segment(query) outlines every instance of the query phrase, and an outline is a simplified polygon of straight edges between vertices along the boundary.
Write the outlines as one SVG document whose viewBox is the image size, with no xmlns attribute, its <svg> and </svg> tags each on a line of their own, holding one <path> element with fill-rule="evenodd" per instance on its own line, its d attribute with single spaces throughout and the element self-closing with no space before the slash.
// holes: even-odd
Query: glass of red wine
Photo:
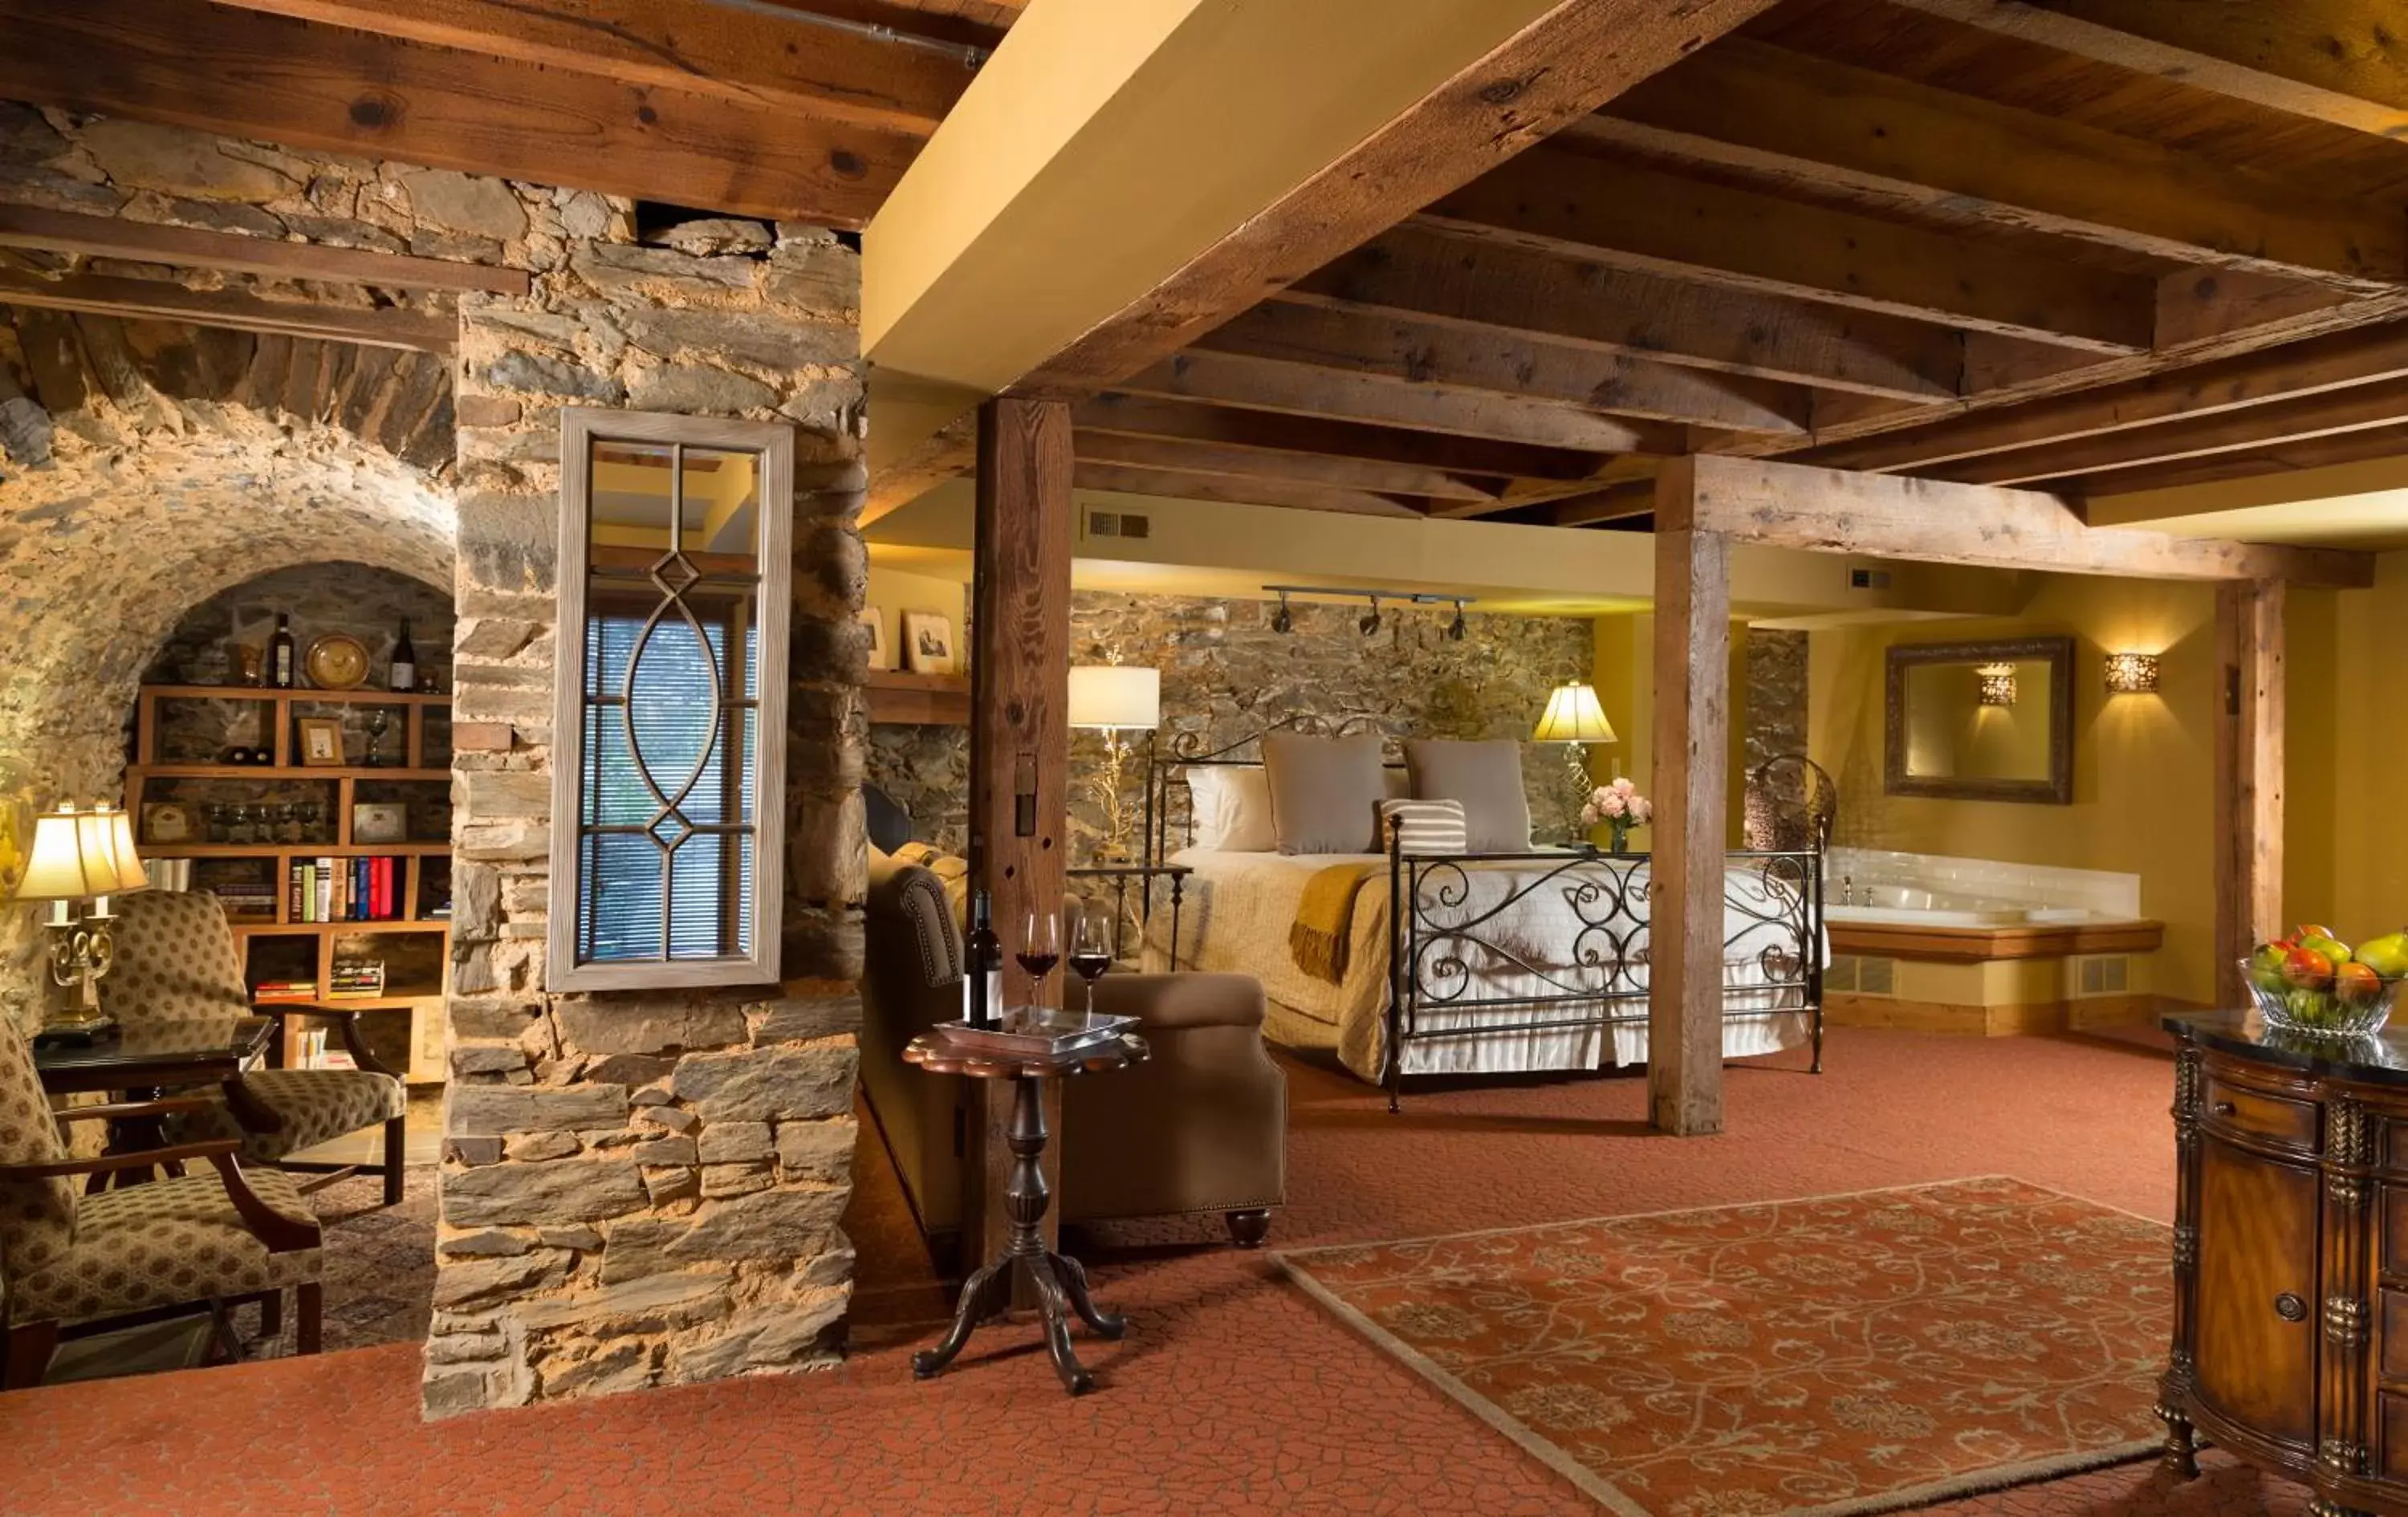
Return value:
<svg viewBox="0 0 2408 1517">
<path fill-rule="evenodd" d="M 1055 910 L 1032 910 L 1027 914 L 1020 945 L 1015 955 L 1018 964 L 1031 978 L 1031 1004 L 1042 1004 L 1042 980 L 1061 963 L 1062 952 L 1059 913 Z"/>
<path fill-rule="evenodd" d="M 1094 903 L 1081 913 L 1068 958 L 1069 967 L 1084 983 L 1086 1010 L 1092 1015 L 1094 984 L 1110 968 L 1111 962 L 1111 914 L 1099 903 Z"/>
</svg>

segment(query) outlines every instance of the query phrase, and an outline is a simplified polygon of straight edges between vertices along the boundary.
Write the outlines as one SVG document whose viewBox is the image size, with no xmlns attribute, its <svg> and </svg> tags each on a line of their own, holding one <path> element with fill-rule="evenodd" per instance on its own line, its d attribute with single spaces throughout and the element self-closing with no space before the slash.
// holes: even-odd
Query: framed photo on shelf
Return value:
<svg viewBox="0 0 2408 1517">
<path fill-rule="evenodd" d="M 856 613 L 855 622 L 867 631 L 867 668 L 872 671 L 884 671 L 893 669 L 892 652 L 887 644 L 883 631 L 884 623 L 882 611 L 877 607 L 867 607 Z"/>
<path fill-rule="evenodd" d="M 902 613 L 901 633 L 909 671 L 926 674 L 953 674 L 957 665 L 953 625 L 948 618 L 937 611 L 907 610 Z"/>
<path fill-rule="evenodd" d="M 392 802 L 355 802 L 352 809 L 351 841 L 356 844 L 386 844 L 405 842 L 408 838 L 408 808 L 406 804 Z"/>
<path fill-rule="evenodd" d="M 195 827 L 193 808 L 179 802 L 145 802 L 140 809 L 142 841 L 150 844 L 180 844 L 198 841 L 199 829 Z"/>
<path fill-rule="evenodd" d="M 344 740 L 341 721 L 335 718 L 302 717 L 297 719 L 298 745 L 298 763 L 304 767 L 337 767 L 345 765 Z"/>
</svg>

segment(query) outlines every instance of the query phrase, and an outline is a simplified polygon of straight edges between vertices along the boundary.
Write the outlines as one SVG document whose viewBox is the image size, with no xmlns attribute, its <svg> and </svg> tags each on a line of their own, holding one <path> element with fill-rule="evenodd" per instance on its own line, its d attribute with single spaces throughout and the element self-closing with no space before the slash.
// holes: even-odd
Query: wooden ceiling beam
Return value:
<svg viewBox="0 0 2408 1517">
<path fill-rule="evenodd" d="M 0 245 L 172 265 L 244 271 L 279 279 L 356 284 L 382 288 L 486 292 L 524 296 L 532 283 L 525 271 L 461 262 L 151 223 L 26 206 L 0 204 Z"/>
<path fill-rule="evenodd" d="M 901 36 L 992 51 L 1025 7 L 1024 0 L 762 0 L 776 8 L 890 29 Z"/>
<path fill-rule="evenodd" d="M 1686 431 L 1673 424 L 1617 418 L 1564 406 L 1478 392 L 1455 391 L 1218 352 L 1182 352 L 1121 382 L 1118 389 L 1136 394 L 1590 451 L 1678 453 L 1687 447 Z"/>
<path fill-rule="evenodd" d="M 0 96 L 208 131 L 752 215 L 859 228 L 881 203 L 922 145 L 920 136 L 655 86 L 638 87 L 577 73 L 183 0 L 111 0 L 107 6 L 56 6 L 42 0 L 0 0 Z"/>
<path fill-rule="evenodd" d="M 1824 305 L 1699 286 L 1506 244 L 1473 242 L 1408 226 L 1390 232 L 1298 281 L 1283 298 L 1354 309 L 1400 313 L 1487 334 L 1499 329 L 1576 346 L 1775 380 L 1924 402 L 1956 398 L 1965 357 L 1963 335 L 1927 324 Z"/>
<path fill-rule="evenodd" d="M 2216 454 L 2182 462 L 2067 479 L 2054 486 L 2071 496 L 2086 498 L 2296 473 L 2340 465 L 2408 457 L 2408 426 L 2395 426 L 2332 435 L 2245 451 Z"/>
<path fill-rule="evenodd" d="M 1529 152 L 1428 207 L 1415 222 L 1465 236 L 1505 241 L 1669 278 L 1805 300 L 2110 354 L 2146 351 L 2154 343 L 2154 281 L 2002 246 L 1691 179 L 1565 148 L 1550 147 Z"/>
<path fill-rule="evenodd" d="M 1182 472 L 1287 481 L 1378 493 L 1478 503 L 1495 502 L 1499 492 L 1435 468 L 1380 461 L 1246 448 L 1082 429 L 1074 435 L 1074 452 L 1079 461 Z"/>
<path fill-rule="evenodd" d="M 1986 455 L 1922 471 L 1930 477 L 1981 483 L 2017 484 L 2186 460 L 2221 452 L 2243 451 L 2334 435 L 2408 424 L 2408 380 L 2393 380 L 2267 403 L 2249 408 L 2071 441 Z"/>
<path fill-rule="evenodd" d="M 2408 136 L 2408 54 L 2403 54 L 2399 15 L 2366 0 L 2279 0 L 2259 4 L 2186 0 L 1894 0 L 1900 5 L 1991 32 L 2287 114 L 2394 140 Z"/>
<path fill-rule="evenodd" d="M 2020 570 L 2185 580 L 2270 580 L 2332 588 L 2360 588 L 2372 584 L 2373 557 L 2364 553 L 2178 537 L 2144 530 L 2091 527 L 2057 494 L 1742 459 L 1698 456 L 1668 461 L 1658 478 L 1656 531 L 1716 531 L 1740 543 Z"/>
<path fill-rule="evenodd" d="M 220 0 L 230 7 L 599 77 L 630 86 L 653 88 L 927 136 L 974 77 L 974 54 L 967 49 L 933 46 L 797 11 L 786 15 L 691 0 L 648 0 L 639 7 L 596 0 L 549 0 L 538 7 L 504 0 Z"/>
<path fill-rule="evenodd" d="M 1140 467 L 1081 461 L 1075 465 L 1074 481 L 1082 489 L 1230 503 L 1260 505 L 1361 515 L 1412 518 L 1426 513 L 1409 501 L 1372 492 L 1296 482 Z"/>
<path fill-rule="evenodd" d="M 1073 419 L 1081 433 L 1156 437 L 1255 450 L 1383 462 L 1462 475 L 1577 481 L 1592 479 L 1599 464 L 1595 453 L 1134 394 L 1108 394 L 1080 404 Z"/>
<path fill-rule="evenodd" d="M 1655 508 L 1655 487 L 1652 480 L 1617 483 L 1595 492 L 1553 502 L 1549 508 L 1550 524 L 1566 527 L 1583 527 L 1635 519 L 1652 514 Z"/>
<path fill-rule="evenodd" d="M 2336 201 L 2140 139 L 1739 37 L 1728 38 L 1628 93 L 1559 137 L 1600 144 L 1656 161 L 1735 171 L 1773 189 L 1843 194 L 1851 203 L 1926 220 L 2042 232 L 2173 262 L 2215 265 L 2359 291 L 2383 289 L 2408 279 L 2408 216 L 2398 200 Z"/>
<path fill-rule="evenodd" d="M 1975 413 L 1908 431 L 1815 449 L 1794 455 L 1792 461 L 1840 468 L 1883 470 L 1923 468 L 1988 454 L 2112 435 L 2167 422 L 2214 416 L 2356 386 L 2408 379 L 2408 326 L 2395 324 L 2344 333 L 2216 360 L 2115 386 Z"/>
<path fill-rule="evenodd" d="M 184 322 L 195 324 L 448 354 L 456 345 L 458 320 L 451 312 L 366 308 L 266 300 L 242 292 L 195 290 L 169 282 L 113 276 L 74 275 L 53 279 L 0 268 L 0 305 Z"/>
<path fill-rule="evenodd" d="M 1240 316 L 1199 339 L 1197 348 L 1424 384 L 1560 402 L 1591 410 L 1781 436 L 1800 436 L 1811 409 L 1811 394 L 1800 387 L 1556 344 L 1522 334 L 1473 329 L 1377 313 L 1273 300 Z"/>
</svg>

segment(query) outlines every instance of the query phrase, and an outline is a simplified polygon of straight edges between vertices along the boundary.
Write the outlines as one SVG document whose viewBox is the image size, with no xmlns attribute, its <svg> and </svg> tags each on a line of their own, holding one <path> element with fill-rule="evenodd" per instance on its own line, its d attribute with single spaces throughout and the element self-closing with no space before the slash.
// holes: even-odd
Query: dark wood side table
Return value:
<svg viewBox="0 0 2408 1517">
<path fill-rule="evenodd" d="M 1145 1040 L 1131 1034 L 1056 1058 L 1014 1058 L 966 1052 L 936 1033 L 923 1033 L 904 1048 L 903 1060 L 936 1073 L 1014 1081 L 1016 1096 L 1007 1142 L 1015 1160 L 1004 1195 L 1011 1231 L 1004 1254 L 973 1272 L 963 1284 L 953 1326 L 939 1347 L 914 1353 L 911 1367 L 915 1379 L 933 1379 L 953 1360 L 980 1324 L 1010 1308 L 1015 1276 L 1025 1280 L 1039 1305 L 1052 1362 L 1069 1395 L 1078 1395 L 1094 1388 L 1095 1379 L 1076 1359 L 1066 1318 L 1072 1311 L 1098 1337 L 1117 1340 L 1126 1329 L 1124 1318 L 1102 1312 L 1094 1303 L 1083 1268 L 1075 1259 L 1045 1250 L 1040 1225 L 1051 1200 L 1039 1162 L 1048 1139 L 1039 1084 L 1042 1080 L 1114 1070 L 1147 1058 Z"/>
<path fill-rule="evenodd" d="M 1186 865 L 1105 864 L 1072 867 L 1065 871 L 1067 878 L 1110 880 L 1114 894 L 1115 958 L 1119 957 L 1117 941 L 1119 922 L 1125 914 L 1125 898 L 1130 880 L 1141 882 L 1140 925 L 1141 940 L 1146 918 L 1150 916 L 1154 878 L 1158 877 L 1168 880 L 1171 919 L 1168 971 L 1176 972 L 1180 940 L 1179 933 L 1185 879 L 1195 871 Z"/>
<path fill-rule="evenodd" d="M 241 1091 L 241 1072 L 267 1051 L 274 1020 L 254 1015 L 216 1018 L 169 1019 L 119 1025 L 88 1044 L 36 1048 L 33 1062 L 45 1091 L 53 1095 L 97 1092 L 121 1093 L 134 1103 L 154 1101 L 172 1090 L 221 1082 L 239 1121 L 255 1107 Z M 110 1119 L 108 1153 L 147 1152 L 167 1147 L 161 1116 Z M 146 1170 L 124 1170 L 93 1177 L 93 1189 L 108 1179 L 123 1187 L 150 1178 Z"/>
</svg>

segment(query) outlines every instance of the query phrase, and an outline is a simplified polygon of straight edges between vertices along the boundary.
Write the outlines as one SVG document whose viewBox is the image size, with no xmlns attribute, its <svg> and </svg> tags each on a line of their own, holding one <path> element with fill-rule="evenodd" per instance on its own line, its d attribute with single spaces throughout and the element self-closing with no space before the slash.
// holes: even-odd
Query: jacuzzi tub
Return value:
<svg viewBox="0 0 2408 1517">
<path fill-rule="evenodd" d="M 1940 894 L 1918 887 L 1875 885 L 1856 888 L 1854 904 L 1842 904 L 1842 891 L 1828 892 L 1825 915 L 1828 923 L 1944 927 L 1989 927 L 2038 923 L 2063 923 L 2102 920 L 2098 914 L 2081 907 L 2041 907 Z"/>
</svg>

